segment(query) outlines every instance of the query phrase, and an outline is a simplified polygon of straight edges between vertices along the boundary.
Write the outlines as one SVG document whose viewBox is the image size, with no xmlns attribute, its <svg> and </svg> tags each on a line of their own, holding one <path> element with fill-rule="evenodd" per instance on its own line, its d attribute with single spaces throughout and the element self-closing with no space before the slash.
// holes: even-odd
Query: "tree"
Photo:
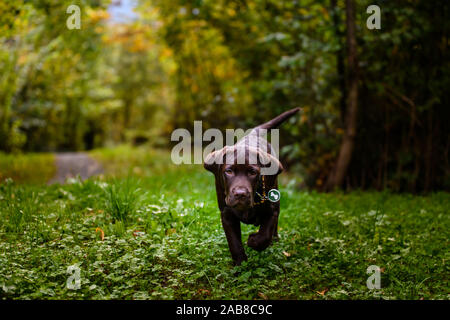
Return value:
<svg viewBox="0 0 450 320">
<path fill-rule="evenodd" d="M 346 176 L 347 172 L 352 156 L 354 148 L 357 129 L 358 101 L 358 80 L 359 82 L 358 67 L 357 50 L 355 24 L 355 5 L 353 0 L 346 0 L 346 23 L 347 29 L 346 33 L 347 41 L 347 65 L 348 69 L 347 78 L 348 87 L 347 108 L 345 118 L 345 123 L 346 127 L 336 164 L 327 181 L 326 188 L 327 190 L 331 190 L 342 185 Z"/>
</svg>

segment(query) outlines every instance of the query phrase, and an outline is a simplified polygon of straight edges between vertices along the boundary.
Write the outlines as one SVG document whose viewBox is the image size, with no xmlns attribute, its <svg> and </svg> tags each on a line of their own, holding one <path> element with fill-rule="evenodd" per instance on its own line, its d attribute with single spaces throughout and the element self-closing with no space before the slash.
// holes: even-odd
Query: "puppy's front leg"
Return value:
<svg viewBox="0 0 450 320">
<path fill-rule="evenodd" d="M 233 261 L 235 265 L 241 265 L 242 262 L 248 260 L 244 250 L 241 239 L 241 234 L 240 221 L 230 212 L 225 209 L 224 210 L 221 215 L 221 219 L 222 223 L 226 236 Z"/>
<path fill-rule="evenodd" d="M 261 251 L 265 249 L 271 244 L 272 238 L 276 233 L 277 236 L 276 230 L 278 222 L 278 218 L 279 212 L 275 211 L 268 216 L 262 221 L 261 226 L 258 232 L 250 235 L 247 242 L 248 246 L 254 249 L 254 250 Z"/>
</svg>

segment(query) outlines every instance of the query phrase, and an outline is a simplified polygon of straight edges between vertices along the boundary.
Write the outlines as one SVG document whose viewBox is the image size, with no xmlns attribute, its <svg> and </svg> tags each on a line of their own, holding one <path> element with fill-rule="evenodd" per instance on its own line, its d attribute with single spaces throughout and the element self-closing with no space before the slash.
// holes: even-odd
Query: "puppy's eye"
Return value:
<svg viewBox="0 0 450 320">
<path fill-rule="evenodd" d="M 250 168 L 248 171 L 248 175 L 253 176 L 257 174 L 257 171 L 254 169 Z"/>
<path fill-rule="evenodd" d="M 224 174 L 231 175 L 234 173 L 232 169 L 229 168 L 224 171 L 226 173 Z"/>
</svg>

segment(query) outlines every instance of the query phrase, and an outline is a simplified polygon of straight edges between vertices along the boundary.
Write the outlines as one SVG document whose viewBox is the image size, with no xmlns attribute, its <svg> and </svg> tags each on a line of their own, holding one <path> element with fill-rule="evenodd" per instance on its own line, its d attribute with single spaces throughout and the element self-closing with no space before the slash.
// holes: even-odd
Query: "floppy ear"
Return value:
<svg viewBox="0 0 450 320">
<path fill-rule="evenodd" d="M 270 159 L 271 163 L 273 160 L 274 164 L 278 167 L 278 170 L 275 175 L 279 175 L 280 173 L 284 171 L 284 168 L 280 161 L 275 157 L 273 155 L 269 154 L 267 155 L 269 156 L 271 160 Z"/>
<path fill-rule="evenodd" d="M 273 175 L 275 176 L 281 173 L 284 169 L 283 165 L 281 163 L 277 158 L 270 154 L 265 152 L 259 152 L 259 156 L 263 164 L 263 170 L 267 170 L 268 172 L 262 174 L 267 175 Z"/>
<path fill-rule="evenodd" d="M 215 174 L 217 173 L 220 166 L 223 162 L 224 150 L 226 148 L 222 148 L 222 149 L 215 151 L 211 153 L 205 158 L 204 163 L 204 168 L 209 171 Z"/>
</svg>

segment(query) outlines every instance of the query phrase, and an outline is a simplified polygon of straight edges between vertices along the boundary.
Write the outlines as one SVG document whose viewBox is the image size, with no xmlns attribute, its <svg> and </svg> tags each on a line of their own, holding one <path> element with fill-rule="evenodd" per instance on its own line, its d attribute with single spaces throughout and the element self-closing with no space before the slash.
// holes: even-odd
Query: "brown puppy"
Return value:
<svg viewBox="0 0 450 320">
<path fill-rule="evenodd" d="M 221 219 L 234 264 L 239 265 L 247 258 L 242 244 L 240 222 L 260 226 L 259 231 L 250 235 L 247 244 L 252 248 L 259 251 L 263 250 L 269 246 L 273 237 L 277 238 L 277 228 L 280 205 L 276 193 L 274 197 L 268 197 L 269 190 L 278 189 L 277 176 L 284 169 L 271 150 L 271 146 L 262 136 L 263 131 L 275 128 L 301 109 L 295 108 L 284 113 L 270 121 L 253 129 L 250 133 L 234 145 L 225 147 L 208 155 L 204 163 L 204 168 L 214 173 L 218 203 L 221 214 Z"/>
</svg>

